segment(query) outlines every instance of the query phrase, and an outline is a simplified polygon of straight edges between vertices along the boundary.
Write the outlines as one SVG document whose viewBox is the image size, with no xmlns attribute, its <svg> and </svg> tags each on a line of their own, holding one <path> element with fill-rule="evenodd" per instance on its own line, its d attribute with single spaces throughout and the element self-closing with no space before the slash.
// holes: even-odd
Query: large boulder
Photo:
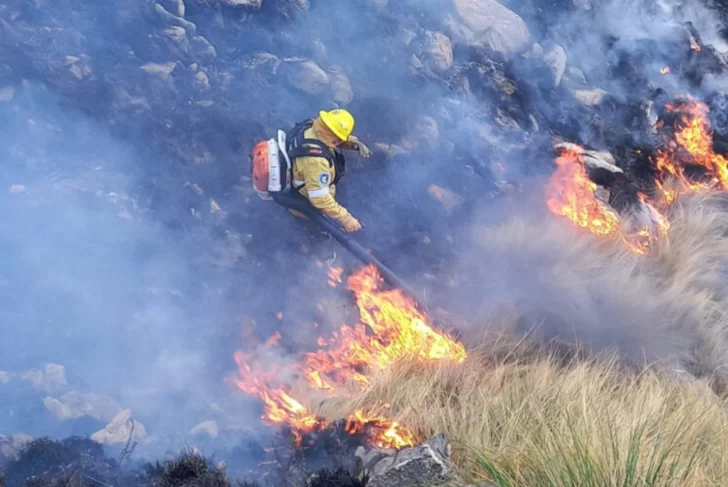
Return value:
<svg viewBox="0 0 728 487">
<path fill-rule="evenodd" d="M 282 62 L 278 69 L 278 74 L 294 87 L 308 94 L 321 94 L 327 91 L 330 87 L 330 79 L 326 72 L 317 64 L 313 60 L 294 58 L 296 59 L 287 59 Z"/>
<path fill-rule="evenodd" d="M 111 398 L 107 396 L 91 393 L 81 393 L 77 391 L 70 391 L 57 398 L 51 397 L 44 398 L 43 402 L 45 406 L 54 416 L 60 420 L 70 420 L 88 416 L 103 422 L 110 422 L 122 409 L 118 403 Z"/>
<path fill-rule="evenodd" d="M 441 72 L 446 71 L 452 67 L 453 63 L 453 48 L 450 38 L 439 32 L 428 32 L 425 33 L 420 42 L 421 48 L 418 57 L 426 69 L 433 72 Z"/>
<path fill-rule="evenodd" d="M 522 52 L 530 45 L 531 37 L 526 24 L 521 17 L 495 0 L 453 0 L 457 16 L 446 19 L 446 24 L 450 31 L 450 37 L 455 41 L 476 48 L 484 48 L 497 53 L 507 60 Z"/>
<path fill-rule="evenodd" d="M 352 102 L 354 95 L 353 89 L 349 79 L 340 67 L 334 65 L 327 73 L 329 78 L 333 101 L 339 104 L 346 105 Z"/>
<path fill-rule="evenodd" d="M 130 410 L 126 409 L 117 414 L 106 427 L 91 436 L 91 440 L 106 445 L 123 445 L 130 441 L 145 442 L 148 436 L 144 425 L 132 419 Z"/>
</svg>

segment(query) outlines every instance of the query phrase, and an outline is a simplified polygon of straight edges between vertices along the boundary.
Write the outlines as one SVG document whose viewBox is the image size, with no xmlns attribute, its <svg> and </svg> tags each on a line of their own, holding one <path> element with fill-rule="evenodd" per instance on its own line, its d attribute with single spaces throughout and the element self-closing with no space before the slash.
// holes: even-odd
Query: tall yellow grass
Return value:
<svg viewBox="0 0 728 487">
<path fill-rule="evenodd" d="M 499 486 L 549 487 L 584 486 L 711 486 L 728 485 L 728 420 L 723 403 L 702 383 L 678 385 L 653 369 L 634 374 L 620 370 L 615 361 L 603 360 L 575 361 L 565 364 L 553 357 L 533 357 L 527 361 L 493 363 L 491 355 L 482 350 L 473 352 L 465 364 L 438 364 L 403 363 L 376 377 L 371 387 L 347 400 L 330 401 L 321 406 L 320 414 L 330 419 L 342 417 L 360 408 L 370 408 L 383 403 L 392 404 L 388 413 L 415 430 L 423 439 L 442 431 L 452 443 L 454 463 L 461 478 L 466 481 L 488 480 Z"/>
</svg>

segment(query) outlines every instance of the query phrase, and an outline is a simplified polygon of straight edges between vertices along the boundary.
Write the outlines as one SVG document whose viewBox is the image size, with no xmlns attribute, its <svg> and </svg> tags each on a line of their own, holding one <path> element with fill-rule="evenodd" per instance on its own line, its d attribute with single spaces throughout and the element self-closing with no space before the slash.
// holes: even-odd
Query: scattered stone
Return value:
<svg viewBox="0 0 728 487">
<path fill-rule="evenodd" d="M 192 43 L 195 51 L 197 55 L 203 58 L 209 59 L 213 59 L 217 57 L 217 53 L 216 49 L 212 43 L 211 43 L 203 36 L 198 35 L 192 38 Z"/>
<path fill-rule="evenodd" d="M 32 369 L 22 374 L 21 379 L 31 383 L 35 389 L 47 392 L 56 392 L 65 388 L 68 386 L 65 375 L 65 368 L 61 365 L 50 363 L 45 365 L 42 370 L 36 369 Z"/>
<path fill-rule="evenodd" d="M 188 181 L 184 183 L 183 187 L 185 188 L 189 188 L 198 195 L 202 196 L 204 192 L 202 188 L 196 183 L 192 183 Z"/>
<path fill-rule="evenodd" d="M 614 173 L 623 173 L 624 171 L 618 167 L 617 162 L 613 155 L 609 152 L 588 150 L 583 148 L 579 145 L 567 142 L 561 142 L 554 145 L 554 149 L 565 149 L 580 153 L 582 153 L 584 164 L 588 170 L 605 170 Z"/>
<path fill-rule="evenodd" d="M 282 62 L 279 58 L 272 54 L 267 52 L 259 52 L 253 54 L 243 62 L 243 66 L 248 69 L 259 70 L 264 69 L 270 73 L 275 74 Z"/>
<path fill-rule="evenodd" d="M 184 19 L 180 16 L 175 15 L 166 10 L 160 3 L 156 3 L 154 7 L 155 11 L 159 17 L 166 25 L 171 26 L 178 26 L 184 28 L 189 35 L 194 35 L 196 31 L 196 26 L 195 24 Z"/>
<path fill-rule="evenodd" d="M 522 52 L 528 47 L 531 37 L 528 29 L 522 18 L 495 0 L 454 0 L 455 7 L 460 19 L 447 18 L 445 22 L 451 32 L 451 38 L 457 42 L 476 48 L 485 48 L 500 54 L 507 60 Z"/>
<path fill-rule="evenodd" d="M 562 46 L 555 44 L 551 49 L 544 53 L 543 58 L 554 76 L 554 88 L 560 85 L 566 69 L 567 57 L 566 51 Z"/>
<path fill-rule="evenodd" d="M 195 86 L 199 89 L 206 90 L 210 88 L 210 84 L 209 79 L 207 75 L 204 71 L 198 71 L 195 75 Z"/>
<path fill-rule="evenodd" d="M 339 104 L 346 105 L 350 104 L 354 97 L 353 89 L 349 79 L 340 67 L 334 65 L 328 72 L 332 94 L 333 101 Z"/>
<path fill-rule="evenodd" d="M 77 391 L 71 391 L 64 394 L 59 398 L 47 397 L 43 400 L 45 406 L 54 416 L 60 420 L 71 420 L 86 416 L 105 422 L 111 421 L 122 409 L 120 405 L 110 397 L 102 395 L 90 393 L 81 393 Z"/>
<path fill-rule="evenodd" d="M 588 106 L 595 106 L 600 105 L 604 97 L 609 93 L 604 90 L 599 88 L 588 90 L 576 90 L 572 91 L 575 98 L 581 103 Z"/>
<path fill-rule="evenodd" d="M 149 437 L 144 426 L 131 418 L 131 411 L 127 409 L 117 414 L 105 428 L 95 433 L 91 437 L 92 440 L 105 445 L 113 445 L 126 444 L 131 437 L 132 441 L 143 442 Z"/>
<path fill-rule="evenodd" d="M 185 5 L 183 0 L 167 0 L 172 3 L 174 11 L 177 16 L 181 18 L 184 18 L 186 11 Z"/>
<path fill-rule="evenodd" d="M 201 423 L 191 429 L 190 434 L 195 435 L 207 435 L 214 439 L 218 436 L 219 432 L 217 422 L 213 420 L 209 420 Z"/>
<path fill-rule="evenodd" d="M 581 69 L 571 66 L 565 70 L 562 82 L 566 87 L 572 90 L 576 90 L 583 89 L 588 87 L 588 82 L 585 75 Z"/>
<path fill-rule="evenodd" d="M 162 64 L 152 63 L 147 63 L 140 68 L 149 73 L 158 76 L 165 80 L 169 79 L 172 73 L 175 69 L 177 65 L 175 61 Z"/>
<path fill-rule="evenodd" d="M 422 62 L 424 67 L 430 71 L 439 72 L 444 72 L 451 68 L 453 64 L 453 48 L 450 38 L 439 32 L 426 32 L 422 41 L 421 51 L 418 57 Z"/>
<path fill-rule="evenodd" d="M 249 8 L 254 10 L 258 10 L 261 8 L 263 0 L 214 0 L 209 3 L 220 3 L 218 4 L 234 7 L 242 7 Z"/>
<path fill-rule="evenodd" d="M 306 59 L 286 59 L 278 68 L 278 74 L 284 78 L 294 87 L 308 94 L 321 94 L 325 92 L 329 89 L 330 83 L 329 77 L 324 70 L 313 61 Z"/>
<path fill-rule="evenodd" d="M 453 472 L 450 466 L 450 456 L 451 448 L 444 435 L 439 434 L 421 445 L 395 452 L 387 450 L 380 450 L 376 453 L 372 452 L 365 453 L 360 448 L 356 453 L 370 476 L 367 487 L 388 487 L 392 486 L 413 487 L 426 487 L 446 481 L 452 478 Z"/>
<path fill-rule="evenodd" d="M 6 86 L 8 87 L 4 87 L 0 88 L 0 102 L 5 102 L 10 101 L 14 99 L 15 92 L 15 88 L 11 86 Z"/>
<path fill-rule="evenodd" d="M 170 26 L 163 31 L 166 36 L 170 39 L 176 44 L 182 46 L 187 40 L 187 34 L 185 29 L 179 26 Z"/>
</svg>

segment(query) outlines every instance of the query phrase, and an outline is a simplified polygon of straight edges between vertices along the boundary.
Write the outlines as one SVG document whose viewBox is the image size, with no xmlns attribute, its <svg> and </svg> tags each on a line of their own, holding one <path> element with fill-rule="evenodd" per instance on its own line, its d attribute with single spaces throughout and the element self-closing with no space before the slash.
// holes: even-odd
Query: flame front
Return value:
<svg viewBox="0 0 728 487">
<path fill-rule="evenodd" d="M 264 420 L 270 425 L 285 424 L 290 426 L 296 439 L 301 440 L 303 433 L 324 428 L 328 424 L 318 417 L 299 400 L 293 397 L 290 389 L 281 378 L 285 376 L 304 377 L 310 389 L 333 396 L 344 393 L 347 384 L 363 389 L 370 383 L 370 373 L 378 369 L 385 369 L 399 360 L 407 359 L 424 361 L 451 360 L 461 363 L 468 357 L 463 345 L 430 325 L 425 314 L 418 310 L 415 302 L 398 289 L 382 290 L 383 281 L 376 267 L 369 265 L 348 278 L 348 287 L 355 295 L 361 322 L 352 327 L 344 325 L 328 339 L 319 338 L 318 343 L 321 349 L 315 352 L 304 354 L 298 362 L 282 369 L 268 366 L 251 369 L 250 364 L 256 362 L 252 355 L 238 352 L 235 356 L 240 376 L 233 382 L 243 391 L 261 399 L 264 407 Z M 400 449 L 414 444 L 415 434 L 408 428 L 373 412 L 360 410 L 347 419 L 346 429 L 350 434 L 360 433 L 366 435 L 370 444 L 377 447 Z M 341 270 L 330 269 L 329 278 L 340 282 Z M 276 339 L 268 341 L 267 345 L 278 343 Z"/>
<path fill-rule="evenodd" d="M 667 110 L 680 114 L 675 124 L 674 140 L 669 140 L 665 149 L 658 152 L 655 165 L 659 173 L 655 186 L 660 190 L 664 205 L 674 201 L 679 194 L 707 191 L 715 189 L 728 189 L 728 160 L 713 151 L 712 132 L 707 115 L 708 111 L 707 105 L 688 96 L 683 100 L 667 105 Z M 691 165 L 702 170 L 703 174 L 697 181 L 686 176 L 685 165 Z"/>
<path fill-rule="evenodd" d="M 709 110 L 706 104 L 687 95 L 666 106 L 667 110 L 675 115 L 672 136 L 665 141 L 664 148 L 658 151 L 653 162 L 657 174 L 654 184 L 656 197 L 650 199 L 643 193 L 638 194 L 640 198 L 654 214 L 652 215 L 656 228 L 653 235 L 648 228 L 642 228 L 629 235 L 623 236 L 618 214 L 595 197 L 597 186 L 588 177 L 584 168 L 582 152 L 578 149 L 563 149 L 556 161 L 557 169 L 547 185 L 547 206 L 552 213 L 566 217 L 578 226 L 600 236 L 617 234 L 634 253 L 645 255 L 655 240 L 667 234 L 670 222 L 655 208 L 664 209 L 675 201 L 680 194 L 719 190 L 728 190 L 728 159 L 714 151 L 712 138 L 713 134 L 708 117 Z M 655 128 L 663 128 L 665 122 L 659 122 Z M 694 46 L 698 51 L 700 47 L 696 42 Z"/>
<path fill-rule="evenodd" d="M 553 213 L 565 217 L 578 226 L 587 230 L 595 235 L 604 236 L 614 233 L 619 227 L 619 216 L 595 197 L 597 186 L 588 176 L 584 167 L 582 153 L 576 149 L 564 148 L 556 159 L 557 169 L 547 185 L 547 207 Z"/>
</svg>

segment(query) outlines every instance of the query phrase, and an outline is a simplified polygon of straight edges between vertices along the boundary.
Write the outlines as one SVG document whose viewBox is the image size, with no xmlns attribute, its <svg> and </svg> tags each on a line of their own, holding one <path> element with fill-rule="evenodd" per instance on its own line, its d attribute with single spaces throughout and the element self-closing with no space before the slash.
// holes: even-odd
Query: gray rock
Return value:
<svg viewBox="0 0 728 487">
<path fill-rule="evenodd" d="M 422 62 L 424 67 L 429 70 L 435 72 L 441 72 L 446 71 L 452 67 L 453 63 L 453 48 L 450 38 L 439 32 L 428 32 L 425 33 L 421 42 L 421 49 L 418 57 Z"/>
<path fill-rule="evenodd" d="M 192 43 L 195 53 L 199 56 L 206 59 L 213 59 L 217 57 L 217 53 L 216 49 L 213 44 L 208 41 L 204 36 L 198 36 L 200 35 L 192 37 Z"/>
<path fill-rule="evenodd" d="M 572 90 L 584 89 L 588 87 L 588 82 L 585 75 L 581 69 L 571 66 L 565 70 L 562 82 L 566 87 Z"/>
<path fill-rule="evenodd" d="M 454 475 L 449 463 L 450 455 L 450 446 L 443 435 L 439 434 L 421 445 L 400 451 L 393 455 L 388 455 L 377 462 L 370 470 L 370 479 L 367 487 L 427 487 L 448 480 Z"/>
<path fill-rule="evenodd" d="M 575 90 L 571 92 L 577 100 L 583 104 L 589 106 L 595 106 L 600 105 L 604 97 L 604 96 L 608 94 L 605 90 L 598 88 L 594 89 L 588 90 Z"/>
<path fill-rule="evenodd" d="M 342 105 L 347 105 L 352 102 L 354 95 L 353 89 L 349 79 L 340 67 L 334 65 L 328 72 L 333 101 Z"/>
<path fill-rule="evenodd" d="M 608 152 L 588 150 L 584 149 L 580 146 L 569 142 L 562 142 L 554 145 L 554 149 L 567 149 L 572 151 L 582 153 L 584 164 L 588 170 L 604 170 L 613 173 L 623 173 L 624 171 L 617 166 L 617 161 L 612 154 Z"/>
<path fill-rule="evenodd" d="M 168 6 L 166 9 L 178 17 L 184 18 L 186 12 L 186 8 L 183 0 L 165 0 L 165 2 Z"/>
<path fill-rule="evenodd" d="M 213 0 L 208 3 L 224 5 L 234 7 L 243 7 L 258 10 L 262 7 L 262 0 Z"/>
<path fill-rule="evenodd" d="M 282 62 L 278 69 L 278 74 L 288 81 L 294 87 L 308 94 L 321 94 L 327 91 L 330 87 L 330 81 L 329 77 L 325 71 L 313 61 L 306 59 L 287 59 Z"/>
<path fill-rule="evenodd" d="M 35 389 L 53 393 L 60 390 L 66 389 L 68 385 L 65 375 L 65 368 L 61 365 L 50 363 L 44 365 L 42 370 L 36 369 L 32 369 L 22 374 L 21 379 L 31 383 Z"/>
<path fill-rule="evenodd" d="M 186 31 L 183 27 L 177 26 L 170 26 L 163 31 L 166 36 L 176 44 L 181 45 L 187 41 Z"/>
<path fill-rule="evenodd" d="M 554 87 L 559 86 L 561 82 L 565 72 L 567 60 L 567 55 L 565 49 L 557 44 L 543 54 L 543 59 L 549 67 L 554 77 Z"/>
<path fill-rule="evenodd" d="M 70 391 L 57 398 L 47 397 L 43 400 L 45 407 L 57 418 L 61 420 L 67 420 L 76 419 L 84 416 L 88 416 L 103 422 L 107 422 L 113 419 L 122 409 L 120 405 L 110 397 L 102 395 L 90 393 L 81 393 L 77 391 Z"/>
<path fill-rule="evenodd" d="M 91 435 L 91 439 L 105 445 L 114 445 L 125 444 L 130 440 L 140 442 L 144 442 L 148 439 L 148 435 L 144 426 L 131 418 L 131 411 L 127 409 L 122 411 L 112 419 L 110 423 L 103 429 Z"/>
<path fill-rule="evenodd" d="M 259 70 L 265 71 L 268 74 L 275 74 L 282 62 L 279 58 L 272 54 L 267 52 L 258 52 L 252 54 L 243 61 L 243 65 L 246 69 Z"/>
<path fill-rule="evenodd" d="M 196 26 L 195 24 L 184 19 L 167 11 L 160 3 L 156 3 L 154 7 L 155 11 L 162 22 L 169 26 L 178 26 L 184 28 L 188 34 L 195 35 L 196 30 Z"/>
<path fill-rule="evenodd" d="M 217 438 L 219 431 L 217 423 L 215 420 L 210 420 L 201 423 L 191 429 L 190 434 L 194 435 L 207 436 L 213 438 Z"/>
<path fill-rule="evenodd" d="M 495 0 L 453 0 L 459 18 L 448 18 L 445 22 L 450 30 L 450 37 L 455 41 L 476 48 L 485 48 L 500 54 L 507 60 L 522 52 L 529 46 L 531 37 L 526 24 L 521 17 Z"/>
<path fill-rule="evenodd" d="M 192 47 L 188 38 L 187 37 L 187 31 L 183 28 L 179 26 L 171 26 L 163 30 L 165 35 L 171 42 L 170 49 L 171 47 L 172 52 L 176 52 L 181 56 L 186 57 L 191 55 L 192 51 Z"/>
<path fill-rule="evenodd" d="M 176 61 L 162 64 L 152 63 L 147 63 L 140 68 L 150 74 L 158 76 L 161 78 L 166 80 L 169 79 L 172 73 L 175 69 L 177 65 Z"/>
</svg>

